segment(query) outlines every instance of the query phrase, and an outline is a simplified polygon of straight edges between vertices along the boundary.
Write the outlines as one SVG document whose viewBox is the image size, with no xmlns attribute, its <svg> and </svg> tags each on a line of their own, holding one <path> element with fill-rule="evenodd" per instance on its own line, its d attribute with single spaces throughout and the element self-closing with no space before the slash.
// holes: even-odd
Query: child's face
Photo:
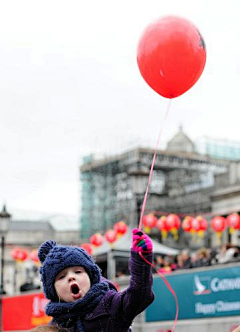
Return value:
<svg viewBox="0 0 240 332">
<path fill-rule="evenodd" d="M 75 266 L 64 269 L 57 276 L 54 283 L 55 289 L 57 293 L 62 300 L 66 302 L 73 302 L 85 296 L 91 286 L 90 278 L 84 268 L 80 266 Z"/>
</svg>

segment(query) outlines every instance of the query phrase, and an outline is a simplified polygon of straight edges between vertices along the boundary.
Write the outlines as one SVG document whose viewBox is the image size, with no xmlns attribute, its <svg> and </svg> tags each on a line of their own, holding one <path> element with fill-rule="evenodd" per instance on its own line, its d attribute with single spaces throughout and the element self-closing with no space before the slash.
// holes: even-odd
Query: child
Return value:
<svg viewBox="0 0 240 332">
<path fill-rule="evenodd" d="M 130 284 L 128 288 L 122 292 L 118 292 L 113 284 L 102 276 L 99 268 L 94 262 L 91 256 L 88 255 L 84 249 L 77 247 L 57 245 L 54 241 L 47 241 L 40 246 L 38 255 L 42 265 L 40 269 L 42 283 L 45 295 L 50 301 L 46 308 L 46 313 L 54 319 L 49 323 L 52 325 L 67 328 L 69 332 L 86 332 L 90 331 L 99 332 L 124 332 L 131 331 L 130 327 L 134 318 L 151 304 L 154 300 L 154 296 L 152 290 L 152 267 L 140 257 L 139 252 L 141 252 L 147 261 L 152 262 L 152 243 L 149 237 L 137 229 L 132 230 L 132 244 L 131 255 L 129 265 L 130 275 Z"/>
</svg>

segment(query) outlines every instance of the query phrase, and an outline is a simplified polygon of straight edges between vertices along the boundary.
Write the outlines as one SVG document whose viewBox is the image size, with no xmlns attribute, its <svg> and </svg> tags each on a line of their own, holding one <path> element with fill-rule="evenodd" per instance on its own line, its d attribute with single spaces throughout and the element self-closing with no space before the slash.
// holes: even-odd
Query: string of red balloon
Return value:
<svg viewBox="0 0 240 332">
<path fill-rule="evenodd" d="M 155 161 L 157 153 L 159 146 L 161 136 L 164 125 L 166 120 L 169 113 L 170 108 L 171 104 L 171 99 L 170 99 L 166 110 L 164 118 L 162 123 L 157 141 L 156 147 L 153 158 L 149 175 L 149 177 L 146 190 L 145 193 L 143 202 L 141 210 L 140 220 L 139 221 L 139 225 L 138 227 L 141 231 L 142 227 L 142 222 L 145 209 L 148 195 L 148 193 L 150 185 L 153 172 L 154 164 L 155 166 Z"/>
<path fill-rule="evenodd" d="M 160 132 L 158 137 L 157 144 L 154 154 L 153 158 L 149 175 L 149 177 L 145 194 L 142 206 L 140 219 L 138 228 L 141 230 L 142 228 L 143 218 L 145 210 L 147 199 L 149 189 L 153 172 L 153 170 L 155 163 L 157 153 L 159 145 L 161 135 L 164 123 L 168 115 L 171 103 L 171 98 L 165 114 L 164 120 L 160 129 Z M 151 263 L 147 260 L 145 258 L 140 251 L 139 254 L 144 261 L 148 264 L 155 269 L 158 274 L 163 280 L 165 284 L 170 291 L 173 295 L 175 300 L 176 307 L 176 311 L 175 318 L 172 330 L 173 332 L 177 323 L 179 311 L 178 299 L 176 294 L 167 280 L 164 276 L 164 275 L 160 273 L 153 263 Z"/>
</svg>

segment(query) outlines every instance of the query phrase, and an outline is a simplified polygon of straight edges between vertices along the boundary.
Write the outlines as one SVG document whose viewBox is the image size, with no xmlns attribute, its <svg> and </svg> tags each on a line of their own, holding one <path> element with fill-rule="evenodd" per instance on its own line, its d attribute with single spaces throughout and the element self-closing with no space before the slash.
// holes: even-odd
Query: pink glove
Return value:
<svg viewBox="0 0 240 332">
<path fill-rule="evenodd" d="M 132 232 L 132 248 L 135 252 L 150 253 L 152 252 L 153 248 L 152 242 L 150 238 L 143 232 L 138 229 L 133 229 Z"/>
</svg>

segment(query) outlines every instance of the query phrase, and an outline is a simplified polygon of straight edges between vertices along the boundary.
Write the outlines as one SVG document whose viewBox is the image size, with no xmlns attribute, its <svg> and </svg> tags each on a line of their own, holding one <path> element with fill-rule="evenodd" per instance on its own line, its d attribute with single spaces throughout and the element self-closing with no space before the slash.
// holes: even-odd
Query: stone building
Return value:
<svg viewBox="0 0 240 332">
<path fill-rule="evenodd" d="M 176 135 L 171 139 L 169 141 L 167 144 L 167 146 L 166 150 L 168 151 L 181 152 L 194 153 L 195 151 L 194 143 L 192 141 L 183 131 L 183 129 L 181 125 Z"/>
<path fill-rule="evenodd" d="M 10 228 L 5 236 L 4 257 L 4 289 L 7 294 L 16 294 L 23 291 L 38 289 L 40 286 L 40 279 L 38 271 L 39 265 L 30 258 L 31 254 L 38 249 L 39 245 L 43 242 L 50 239 L 54 240 L 58 243 L 80 245 L 79 234 L 79 230 L 65 230 L 59 231 L 55 229 L 49 221 L 14 220 L 9 218 Z M 26 260 L 14 260 L 12 256 L 12 252 L 17 249 L 26 252 L 28 256 Z"/>
</svg>

